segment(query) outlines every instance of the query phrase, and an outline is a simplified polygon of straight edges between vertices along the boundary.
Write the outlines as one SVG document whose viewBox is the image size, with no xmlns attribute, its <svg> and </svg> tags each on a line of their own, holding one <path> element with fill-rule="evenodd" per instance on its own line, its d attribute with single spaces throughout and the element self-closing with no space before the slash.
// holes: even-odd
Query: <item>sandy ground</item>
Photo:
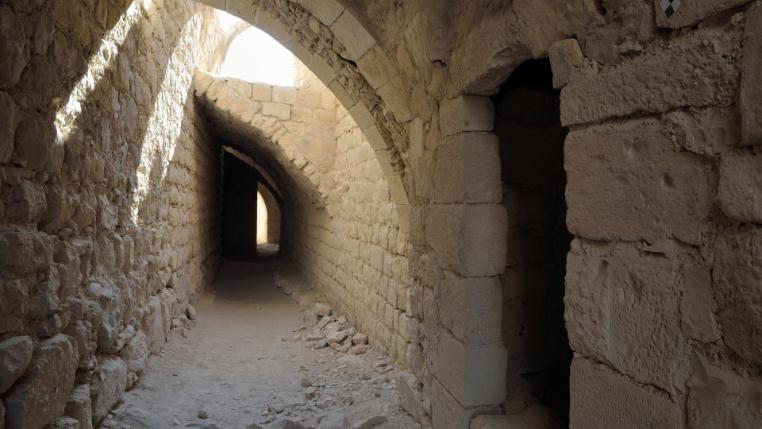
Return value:
<svg viewBox="0 0 762 429">
<path fill-rule="evenodd" d="M 388 422 L 362 427 L 391 428 L 414 428 L 421 427 L 400 408 L 395 386 L 395 371 L 380 375 L 374 368 L 380 357 L 372 351 L 360 356 L 344 355 L 330 349 L 314 350 L 294 338 L 294 331 L 303 325 L 302 316 L 294 302 L 273 285 L 272 278 L 275 267 L 273 262 L 257 263 L 224 261 L 214 287 L 208 289 L 197 307 L 197 323 L 186 338 L 175 334 L 159 355 L 150 357 L 148 369 L 138 385 L 126 394 L 122 403 L 102 425 L 109 428 L 157 428 L 190 427 L 221 428 L 300 428 L 285 423 L 286 419 L 315 428 L 339 428 L 359 426 L 364 419 L 374 418 Z"/>
</svg>

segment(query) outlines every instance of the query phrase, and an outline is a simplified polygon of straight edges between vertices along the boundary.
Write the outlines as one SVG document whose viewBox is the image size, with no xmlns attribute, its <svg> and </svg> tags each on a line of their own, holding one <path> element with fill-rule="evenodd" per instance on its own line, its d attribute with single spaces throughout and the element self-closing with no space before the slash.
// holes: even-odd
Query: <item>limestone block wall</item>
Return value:
<svg viewBox="0 0 762 429">
<path fill-rule="evenodd" d="M 391 199 L 387 183 L 372 148 L 353 119 L 344 108 L 339 107 L 336 128 L 336 156 L 332 179 L 336 186 L 323 213 L 309 212 L 298 225 L 298 242 L 294 250 L 294 258 L 309 281 L 328 296 L 337 309 L 345 314 L 364 332 L 368 334 L 373 344 L 405 364 L 409 349 L 411 320 L 405 313 L 408 304 L 407 257 L 407 234 L 400 231 L 398 209 Z"/>
<path fill-rule="evenodd" d="M 143 372 L 147 355 L 162 348 L 172 319 L 184 312 L 214 273 L 218 248 L 217 150 L 197 114 L 190 92 L 194 68 L 206 65 L 214 56 L 219 38 L 209 10 L 187 1 L 163 0 L 103 2 L 67 1 L 9 1 L 0 5 L 0 171 L 0 353 L 11 366 L 0 382 L 0 412 L 6 428 L 43 428 L 63 414 L 76 418 L 84 429 L 99 421 Z"/>
</svg>

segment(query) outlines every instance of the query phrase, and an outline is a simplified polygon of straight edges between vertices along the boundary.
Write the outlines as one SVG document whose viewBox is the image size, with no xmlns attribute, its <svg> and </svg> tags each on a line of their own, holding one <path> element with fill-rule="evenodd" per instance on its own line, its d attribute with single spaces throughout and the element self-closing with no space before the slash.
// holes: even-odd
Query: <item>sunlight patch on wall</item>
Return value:
<svg viewBox="0 0 762 429">
<path fill-rule="evenodd" d="M 256 240 L 257 244 L 261 244 L 268 243 L 268 213 L 265 201 L 261 193 L 257 191 L 257 219 Z"/>
<path fill-rule="evenodd" d="M 103 37 L 98 48 L 89 60 L 87 71 L 75 85 L 65 102 L 56 113 L 55 126 L 57 134 L 57 144 L 64 144 L 75 129 L 75 124 L 82 112 L 82 104 L 87 100 L 101 80 L 113 66 L 121 46 L 125 41 L 132 27 L 141 19 L 143 11 L 148 10 L 152 4 L 152 0 L 145 0 L 141 2 L 133 2 L 110 31 Z"/>
<path fill-rule="evenodd" d="M 164 76 L 149 120 L 141 146 L 139 166 L 136 172 L 136 181 L 131 200 L 130 211 L 130 219 L 135 225 L 139 224 L 140 210 L 143 203 L 152 190 L 165 179 L 169 165 L 173 158 L 178 141 L 182 133 L 187 113 L 186 108 L 190 100 L 183 96 L 187 94 L 192 82 L 193 72 L 184 70 L 184 65 L 193 64 L 198 53 L 194 48 L 200 42 L 192 35 L 199 34 L 203 23 L 203 17 L 196 15 L 186 23 L 167 63 Z"/>
</svg>

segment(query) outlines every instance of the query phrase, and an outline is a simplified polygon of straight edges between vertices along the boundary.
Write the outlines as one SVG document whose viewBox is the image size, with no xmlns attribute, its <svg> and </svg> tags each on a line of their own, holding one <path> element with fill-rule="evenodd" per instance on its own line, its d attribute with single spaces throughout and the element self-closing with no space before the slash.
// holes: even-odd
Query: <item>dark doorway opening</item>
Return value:
<svg viewBox="0 0 762 429">
<path fill-rule="evenodd" d="M 565 328 L 563 303 L 566 260 L 572 237 L 566 227 L 564 152 L 564 142 L 567 132 L 560 122 L 560 92 L 552 88 L 552 72 L 548 59 L 528 60 L 518 67 L 493 98 L 496 109 L 495 126 L 500 142 L 500 152 L 502 168 L 503 200 L 508 212 L 508 253 L 505 272 L 502 278 L 504 291 L 503 336 L 508 353 L 507 386 L 508 411 L 517 410 L 537 402 L 554 410 L 560 419 L 568 424 L 569 398 L 569 369 L 572 356 Z"/>
<path fill-rule="evenodd" d="M 252 166 L 229 151 L 223 151 L 223 253 L 226 258 L 235 259 L 266 259 L 276 257 L 280 252 L 281 205 L 276 195 L 259 172 Z"/>
</svg>

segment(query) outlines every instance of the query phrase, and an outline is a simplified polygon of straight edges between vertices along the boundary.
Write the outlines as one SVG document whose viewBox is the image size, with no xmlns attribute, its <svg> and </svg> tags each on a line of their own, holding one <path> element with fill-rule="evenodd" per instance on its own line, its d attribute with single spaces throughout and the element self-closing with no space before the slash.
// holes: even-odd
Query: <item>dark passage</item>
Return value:
<svg viewBox="0 0 762 429">
<path fill-rule="evenodd" d="M 281 214 L 280 205 L 273 193 L 267 186 L 264 179 L 256 169 L 229 152 L 225 151 L 223 157 L 223 252 L 226 257 L 232 259 L 267 259 L 277 256 L 279 252 Z"/>
<path fill-rule="evenodd" d="M 564 292 L 565 262 L 572 238 L 565 225 L 566 209 L 564 195 L 565 181 L 563 145 L 567 130 L 560 125 L 559 91 L 552 89 L 552 72 L 547 58 L 524 62 L 505 83 L 493 100 L 496 107 L 496 131 L 499 137 L 504 201 L 509 216 L 508 253 L 503 281 L 504 293 L 503 336 L 508 353 L 507 387 L 509 407 L 520 408 L 527 404 L 538 402 L 555 410 L 561 420 L 568 423 L 569 397 L 569 368 L 572 356 L 565 329 L 563 300 Z"/>
</svg>

